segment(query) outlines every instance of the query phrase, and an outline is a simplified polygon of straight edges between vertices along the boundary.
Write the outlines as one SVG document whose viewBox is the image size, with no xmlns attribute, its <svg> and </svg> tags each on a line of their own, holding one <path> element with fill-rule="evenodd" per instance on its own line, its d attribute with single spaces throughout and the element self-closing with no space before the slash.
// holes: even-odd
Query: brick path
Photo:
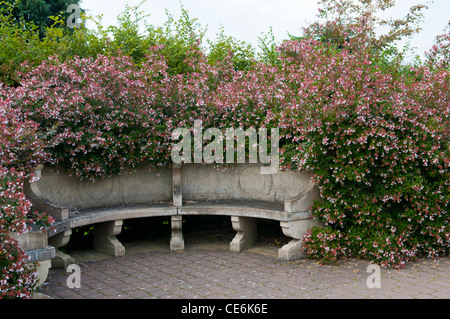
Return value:
<svg viewBox="0 0 450 319">
<path fill-rule="evenodd" d="M 366 281 L 370 273 L 367 273 L 368 262 L 349 260 L 336 265 L 321 266 L 310 260 L 298 260 L 294 262 L 284 262 L 270 256 L 247 251 L 242 253 L 232 253 L 224 249 L 208 249 L 196 247 L 181 252 L 159 251 L 145 251 L 130 253 L 123 257 L 102 259 L 94 261 L 77 262 L 81 270 L 81 288 L 69 289 L 66 284 L 67 278 L 71 273 L 66 273 L 65 270 L 51 269 L 46 283 L 41 287 L 40 292 L 57 299 L 72 299 L 77 298 L 88 299 L 119 298 L 128 299 L 149 298 L 164 299 L 169 298 L 188 299 L 239 299 L 243 298 L 272 299 L 319 299 L 338 298 L 349 299 L 353 298 L 364 299 L 383 298 L 396 299 L 400 298 L 439 299 L 450 299 L 450 258 L 443 258 L 436 261 L 425 259 L 408 265 L 403 270 L 381 269 L 381 288 L 368 289 Z"/>
</svg>

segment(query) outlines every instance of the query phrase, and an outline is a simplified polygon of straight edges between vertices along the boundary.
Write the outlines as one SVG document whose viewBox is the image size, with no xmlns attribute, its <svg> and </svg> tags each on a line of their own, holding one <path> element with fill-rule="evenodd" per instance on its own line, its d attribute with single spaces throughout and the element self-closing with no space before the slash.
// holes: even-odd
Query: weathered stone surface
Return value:
<svg viewBox="0 0 450 319">
<path fill-rule="evenodd" d="M 107 207 L 100 207 L 96 209 L 92 209 L 74 212 L 69 220 L 70 229 L 82 226 L 118 220 L 149 217 L 164 216 L 172 216 L 177 214 L 177 208 L 172 206 L 151 204 L 147 205 L 141 203 L 140 205 Z"/>
<path fill-rule="evenodd" d="M 18 241 L 19 246 L 25 251 L 29 251 L 33 250 L 46 248 L 48 245 L 48 239 L 46 233 L 41 231 L 27 231 L 29 232 L 18 234 L 20 233 L 10 233 L 11 237 Z"/>
<path fill-rule="evenodd" d="M 45 260 L 42 260 L 38 262 L 37 267 L 38 271 L 37 282 L 37 287 L 41 286 L 47 279 L 49 270 L 51 267 L 51 260 L 49 259 Z"/>
<path fill-rule="evenodd" d="M 175 165 L 172 169 L 172 175 L 173 195 L 173 206 L 177 207 L 181 207 L 182 205 L 182 201 L 181 180 L 181 168 L 179 165 Z"/>
<path fill-rule="evenodd" d="M 116 176 L 108 177 L 94 182 L 87 180 L 79 180 L 65 172 L 59 172 L 54 168 L 45 166 L 38 174 L 41 178 L 31 186 L 34 194 L 43 202 L 49 203 L 56 207 L 72 210 L 76 210 L 118 205 L 135 204 L 152 202 L 157 201 L 168 201 L 172 200 L 172 192 L 171 171 L 168 169 L 163 169 L 159 172 L 155 170 L 152 171 L 148 168 L 139 168 L 132 172 L 124 172 Z"/>
<path fill-rule="evenodd" d="M 310 180 L 310 176 L 306 174 L 280 171 L 275 174 L 269 175 L 260 174 L 260 164 L 237 164 L 223 170 L 217 168 L 213 165 L 191 164 L 186 164 L 181 169 L 181 176 L 183 200 L 238 200 L 257 201 L 278 202 L 282 203 L 286 200 L 294 200 L 301 196 L 314 185 Z"/>
</svg>

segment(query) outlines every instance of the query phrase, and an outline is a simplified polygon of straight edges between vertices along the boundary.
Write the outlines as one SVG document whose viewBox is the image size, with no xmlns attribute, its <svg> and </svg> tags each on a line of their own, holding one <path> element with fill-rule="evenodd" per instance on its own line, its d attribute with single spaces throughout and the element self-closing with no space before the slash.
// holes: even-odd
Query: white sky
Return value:
<svg viewBox="0 0 450 319">
<path fill-rule="evenodd" d="M 148 22 L 155 26 L 162 26 L 166 18 L 165 9 L 179 18 L 181 3 L 189 12 L 191 18 L 197 18 L 203 27 L 208 27 L 206 38 L 213 39 L 219 30 L 220 25 L 224 26 L 225 34 L 247 42 L 256 47 L 258 42 L 257 37 L 268 32 L 271 26 L 277 42 L 288 38 L 288 32 L 293 35 L 300 35 L 302 27 L 306 26 L 308 22 L 315 21 L 318 7 L 316 0 L 181 0 L 148 0 L 140 7 L 144 12 L 151 15 Z M 421 25 L 424 30 L 412 40 L 412 46 L 416 48 L 415 52 L 420 55 L 432 46 L 435 36 L 442 33 L 450 18 L 450 0 L 396 0 L 396 7 L 389 12 L 396 18 L 403 18 L 411 6 L 418 3 L 427 4 L 431 7 L 426 11 L 425 20 Z M 82 8 L 87 10 L 89 14 L 95 16 L 103 14 L 103 27 L 116 24 L 116 19 L 119 14 L 124 11 L 126 3 L 131 6 L 138 5 L 142 0 L 81 0 L 80 4 Z"/>
</svg>

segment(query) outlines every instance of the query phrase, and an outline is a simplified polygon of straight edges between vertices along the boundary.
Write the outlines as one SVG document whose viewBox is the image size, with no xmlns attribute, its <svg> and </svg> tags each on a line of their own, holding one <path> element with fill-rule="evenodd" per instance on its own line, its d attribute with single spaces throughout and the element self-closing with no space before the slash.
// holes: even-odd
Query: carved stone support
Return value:
<svg viewBox="0 0 450 319">
<path fill-rule="evenodd" d="M 170 242 L 170 249 L 173 251 L 179 250 L 183 250 L 184 248 L 184 240 L 182 232 L 182 217 L 181 215 L 171 216 L 171 226 L 172 230 Z"/>
<path fill-rule="evenodd" d="M 322 224 L 317 220 L 310 218 L 306 219 L 286 222 L 280 222 L 280 225 L 284 234 L 288 237 L 293 238 L 290 242 L 279 249 L 278 254 L 279 258 L 285 260 L 291 260 L 305 257 L 305 254 L 301 250 L 303 238 L 306 234 L 309 229 L 315 226 L 322 226 Z"/>
<path fill-rule="evenodd" d="M 237 233 L 233 239 L 230 244 L 230 251 L 235 252 L 240 252 L 252 246 L 256 243 L 257 233 L 257 226 L 255 218 L 247 217 L 231 216 L 232 227 Z"/>
<path fill-rule="evenodd" d="M 94 237 L 93 246 L 95 250 L 99 251 L 112 256 L 116 257 L 125 256 L 125 248 L 118 240 L 115 236 L 120 234 L 123 222 L 120 219 L 115 221 L 106 222 L 98 224 L 94 227 Z"/>
<path fill-rule="evenodd" d="M 52 268 L 57 268 L 66 269 L 68 265 L 75 263 L 74 259 L 70 255 L 66 254 L 59 250 L 59 248 L 66 246 L 69 242 L 72 231 L 71 229 L 64 231 L 53 236 L 48 239 L 50 245 L 55 246 L 55 257 L 51 260 L 51 264 Z"/>
</svg>

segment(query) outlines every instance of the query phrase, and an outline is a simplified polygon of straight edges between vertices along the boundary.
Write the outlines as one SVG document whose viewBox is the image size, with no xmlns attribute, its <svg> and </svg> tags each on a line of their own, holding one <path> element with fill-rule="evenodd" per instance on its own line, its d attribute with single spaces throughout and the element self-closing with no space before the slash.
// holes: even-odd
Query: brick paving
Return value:
<svg viewBox="0 0 450 319">
<path fill-rule="evenodd" d="M 198 248 L 187 248 L 184 252 L 157 251 L 153 250 L 128 253 L 124 257 L 82 261 L 76 261 L 81 270 L 81 288 L 67 288 L 67 278 L 71 274 L 62 269 L 50 269 L 49 276 L 45 284 L 40 288 L 40 292 L 56 299 L 197 299 L 319 299 L 450 299 L 450 258 L 442 258 L 435 261 L 424 259 L 407 265 L 405 269 L 399 270 L 381 268 L 380 288 L 369 289 L 366 282 L 369 275 L 367 271 L 368 262 L 348 260 L 335 265 L 322 266 L 313 261 L 304 259 L 288 262 L 279 260 L 269 255 L 251 252 L 233 253 L 223 249 Z"/>
</svg>

